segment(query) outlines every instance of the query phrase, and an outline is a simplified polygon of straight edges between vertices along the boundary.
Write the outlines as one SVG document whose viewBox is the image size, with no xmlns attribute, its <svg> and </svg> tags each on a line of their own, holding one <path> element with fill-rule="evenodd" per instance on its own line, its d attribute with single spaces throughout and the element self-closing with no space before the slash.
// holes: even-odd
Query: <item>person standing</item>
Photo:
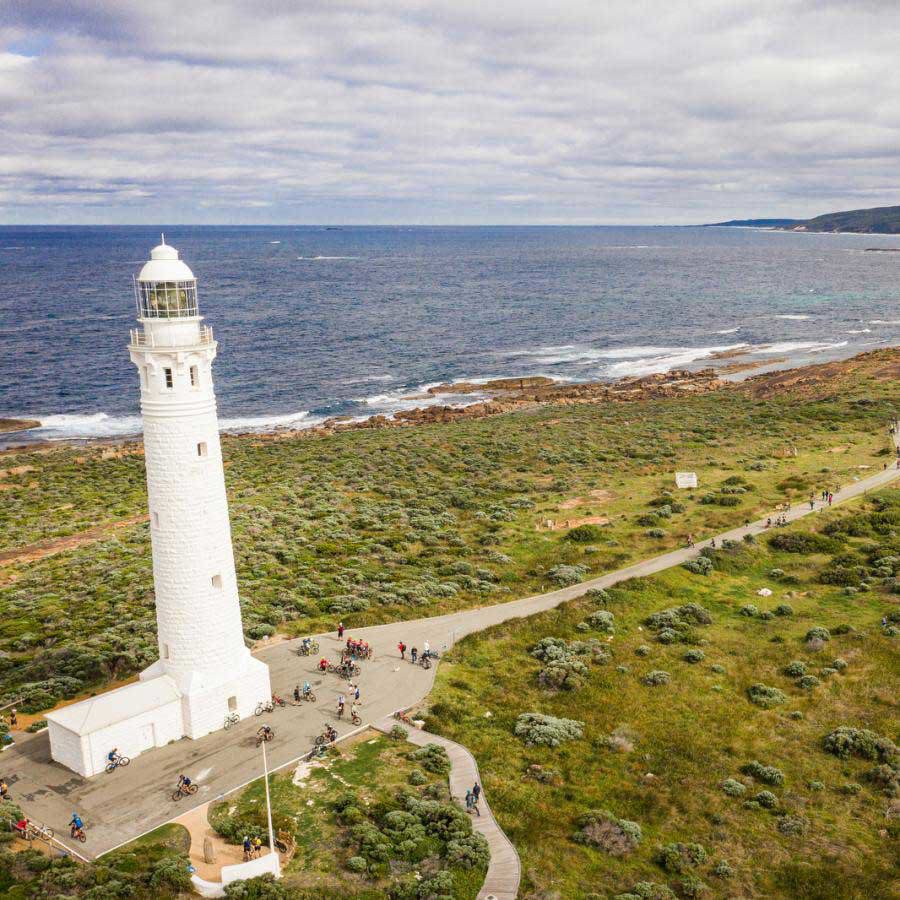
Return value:
<svg viewBox="0 0 900 900">
<path fill-rule="evenodd" d="M 15 707 L 12 707 L 10 714 L 10 725 L 12 728 L 16 728 L 18 724 L 17 715 L 17 711 Z"/>
<path fill-rule="evenodd" d="M 481 786 L 477 781 L 472 788 L 472 792 L 475 798 L 476 804 L 479 800 L 481 792 Z"/>
<path fill-rule="evenodd" d="M 338 699 L 337 706 L 337 717 L 342 718 L 344 712 L 346 700 L 344 695 L 340 694 Z"/>
<path fill-rule="evenodd" d="M 338 640 L 342 640 L 344 633 L 344 625 L 342 621 L 340 621 L 337 630 Z"/>
<path fill-rule="evenodd" d="M 692 533 L 689 533 L 687 537 L 687 544 L 688 548 L 693 548 L 695 545 L 694 539 Z"/>
<path fill-rule="evenodd" d="M 417 661 L 418 652 L 416 647 L 411 648 L 411 661 L 414 666 Z"/>
<path fill-rule="evenodd" d="M 833 494 L 829 492 L 828 497 L 828 502 L 829 508 L 832 504 L 833 500 Z"/>
<path fill-rule="evenodd" d="M 398 644 L 398 649 L 400 653 L 402 662 L 405 659 L 406 645 L 401 640 Z"/>
</svg>

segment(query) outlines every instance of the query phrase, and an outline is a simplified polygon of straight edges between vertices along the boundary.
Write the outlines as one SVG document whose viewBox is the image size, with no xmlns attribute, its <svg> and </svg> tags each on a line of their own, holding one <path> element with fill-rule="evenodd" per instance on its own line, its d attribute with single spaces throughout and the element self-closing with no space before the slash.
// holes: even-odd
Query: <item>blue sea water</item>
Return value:
<svg viewBox="0 0 900 900">
<path fill-rule="evenodd" d="M 900 247 L 900 237 L 790 234 L 746 229 L 643 227 L 173 227 L 163 229 L 198 277 L 201 310 L 220 342 L 216 379 L 223 428 L 241 429 L 313 424 L 333 415 L 364 416 L 423 405 L 414 395 L 437 381 L 540 374 L 582 382 L 701 365 L 716 351 L 744 344 L 755 357 L 787 356 L 794 365 L 900 343 L 900 253 L 865 252 L 868 247 Z M 46 227 L 0 226 L 0 415 L 39 418 L 44 427 L 28 434 L 28 440 L 108 436 L 140 430 L 137 377 L 125 348 L 135 316 L 131 280 L 159 239 L 160 227 Z"/>
</svg>

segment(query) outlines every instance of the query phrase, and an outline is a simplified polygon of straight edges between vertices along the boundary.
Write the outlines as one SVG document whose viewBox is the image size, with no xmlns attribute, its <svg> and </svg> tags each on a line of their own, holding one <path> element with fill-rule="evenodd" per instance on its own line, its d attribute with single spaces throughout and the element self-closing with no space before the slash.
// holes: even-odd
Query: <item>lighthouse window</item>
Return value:
<svg viewBox="0 0 900 900">
<path fill-rule="evenodd" d="M 165 385 L 167 389 L 172 389 L 174 384 L 173 379 L 173 370 L 169 367 L 164 368 Z"/>
<path fill-rule="evenodd" d="M 197 453 L 198 457 L 207 457 L 208 453 L 207 442 L 201 442 L 197 444 Z"/>
<path fill-rule="evenodd" d="M 212 576 L 211 581 L 212 587 L 217 589 L 221 589 L 223 585 L 222 576 L 219 574 Z"/>
<path fill-rule="evenodd" d="M 167 644 L 163 644 L 162 651 L 162 659 L 170 659 L 169 645 Z"/>
<path fill-rule="evenodd" d="M 138 287 L 141 316 L 147 318 L 167 318 L 196 316 L 198 313 L 196 291 L 196 283 L 189 281 L 179 282 L 139 282 Z"/>
<path fill-rule="evenodd" d="M 190 379 L 191 387 L 195 388 L 199 386 L 199 371 L 197 365 L 192 365 L 190 368 Z"/>
<path fill-rule="evenodd" d="M 159 528 L 160 522 L 159 512 L 154 511 L 152 514 L 152 522 L 154 528 Z"/>
</svg>

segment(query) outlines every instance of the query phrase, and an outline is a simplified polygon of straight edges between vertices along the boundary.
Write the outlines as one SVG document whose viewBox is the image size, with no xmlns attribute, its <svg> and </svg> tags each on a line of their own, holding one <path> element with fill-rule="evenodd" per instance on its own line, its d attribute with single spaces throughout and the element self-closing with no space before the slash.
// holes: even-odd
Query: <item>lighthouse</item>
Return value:
<svg viewBox="0 0 900 900">
<path fill-rule="evenodd" d="M 244 643 L 212 372 L 218 344 L 199 312 L 196 278 L 163 237 L 134 281 L 139 328 L 133 329 L 128 350 L 139 376 L 157 624 L 158 660 L 140 674 L 140 681 L 48 714 L 52 757 L 82 774 L 91 775 L 103 768 L 106 754 L 114 747 L 129 757 L 181 737 L 198 738 L 223 727 L 227 717 L 252 715 L 257 703 L 271 696 L 268 666 L 253 657 Z"/>
</svg>

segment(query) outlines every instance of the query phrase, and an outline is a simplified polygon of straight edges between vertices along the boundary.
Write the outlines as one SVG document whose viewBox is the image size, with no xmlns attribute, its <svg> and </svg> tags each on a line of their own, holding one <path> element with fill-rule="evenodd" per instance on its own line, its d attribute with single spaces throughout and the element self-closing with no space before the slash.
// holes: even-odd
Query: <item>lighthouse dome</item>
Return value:
<svg viewBox="0 0 900 900">
<path fill-rule="evenodd" d="M 158 282 L 189 281 L 195 279 L 191 269 L 180 259 L 177 249 L 167 244 L 163 240 L 161 244 L 151 249 L 150 260 L 144 264 L 138 277 L 138 281 L 145 282 Z"/>
</svg>

